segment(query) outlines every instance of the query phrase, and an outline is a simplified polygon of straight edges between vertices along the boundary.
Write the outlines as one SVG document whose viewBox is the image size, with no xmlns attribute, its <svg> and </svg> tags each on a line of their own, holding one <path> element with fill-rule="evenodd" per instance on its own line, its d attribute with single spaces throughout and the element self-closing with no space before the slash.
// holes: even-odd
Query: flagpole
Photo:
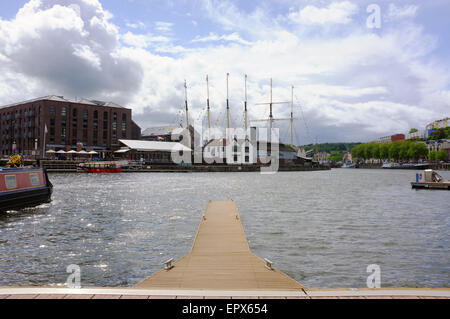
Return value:
<svg viewBox="0 0 450 319">
<path fill-rule="evenodd" d="M 45 143 L 46 139 L 47 127 L 45 123 L 44 132 L 43 147 L 43 151 L 42 158 L 46 158 L 44 157 L 45 155 L 45 147 L 46 141 Z"/>
</svg>

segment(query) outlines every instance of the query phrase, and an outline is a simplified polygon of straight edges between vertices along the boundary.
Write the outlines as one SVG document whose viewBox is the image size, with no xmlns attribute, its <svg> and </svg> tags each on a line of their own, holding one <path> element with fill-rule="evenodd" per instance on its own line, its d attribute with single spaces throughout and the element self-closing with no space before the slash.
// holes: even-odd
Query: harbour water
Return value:
<svg viewBox="0 0 450 319">
<path fill-rule="evenodd" d="M 262 175 L 257 173 L 147 173 L 107 174 L 51 174 L 50 178 L 54 186 L 53 203 L 0 216 L 0 286 L 63 286 L 68 276 L 66 267 L 73 264 L 81 266 L 81 286 L 93 286 L 126 287 L 134 284 L 162 268 L 162 262 L 170 258 L 179 258 L 190 250 L 200 220 L 208 200 L 234 199 L 237 205 L 250 247 L 255 254 L 274 262 L 275 266 L 309 288 L 366 287 L 367 266 L 373 264 L 381 266 L 381 287 L 450 287 L 450 195 L 448 191 L 412 190 L 410 184 L 418 171 L 396 170 L 334 169 L 330 171 L 304 172 L 282 172 L 272 175 Z M 438 172 L 446 179 L 450 179 L 450 172 Z"/>
</svg>

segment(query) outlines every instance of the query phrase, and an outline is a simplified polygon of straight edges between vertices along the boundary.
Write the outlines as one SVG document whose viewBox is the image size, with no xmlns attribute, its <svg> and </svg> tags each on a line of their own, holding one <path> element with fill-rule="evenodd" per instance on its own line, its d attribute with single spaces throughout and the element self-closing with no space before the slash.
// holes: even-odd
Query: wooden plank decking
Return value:
<svg viewBox="0 0 450 319">
<path fill-rule="evenodd" d="M 325 299 L 441 299 L 450 299 L 450 289 L 446 288 L 388 288 L 370 289 L 366 288 L 352 289 L 305 289 L 304 294 L 293 291 L 279 291 L 261 290 L 251 291 L 237 290 L 233 291 L 223 290 L 185 290 L 181 289 L 169 290 L 153 290 L 130 288 L 83 288 L 79 289 L 61 288 L 25 287 L 18 288 L 6 287 L 0 287 L 0 299 Z"/>
<path fill-rule="evenodd" d="M 257 296 L 259 295 L 249 296 L 246 295 L 242 296 L 238 295 L 240 294 L 227 296 L 201 295 L 195 295 L 191 296 L 185 295 L 127 295 L 113 294 L 107 295 L 103 294 L 97 295 L 61 294 L 48 294 L 26 295 L 18 294 L 0 295 L 0 299 L 6 300 L 9 299 L 61 299 L 450 299 L 448 296 L 430 295 L 413 295 L 393 293 L 389 294 L 367 295 L 362 294 L 356 295 L 341 295 L 336 291 L 330 294 L 319 295 L 289 296 Z"/>
<path fill-rule="evenodd" d="M 296 291 L 303 292 L 303 286 L 277 269 L 270 270 L 265 267 L 265 262 L 250 251 L 237 208 L 233 201 L 215 201 L 209 202 L 199 226 L 195 240 L 190 253 L 175 262 L 173 268 L 169 270 L 162 270 L 158 272 L 137 284 L 134 288 L 143 289 L 184 289 L 225 290 L 271 290 Z"/>
<path fill-rule="evenodd" d="M 412 188 L 432 189 L 445 189 L 450 190 L 450 182 L 411 182 Z"/>
</svg>

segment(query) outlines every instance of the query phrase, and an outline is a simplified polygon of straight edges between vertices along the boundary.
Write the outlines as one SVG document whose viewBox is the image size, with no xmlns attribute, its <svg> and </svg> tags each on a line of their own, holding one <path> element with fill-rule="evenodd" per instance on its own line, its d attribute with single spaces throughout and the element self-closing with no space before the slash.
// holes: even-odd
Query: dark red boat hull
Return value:
<svg viewBox="0 0 450 319">
<path fill-rule="evenodd" d="M 47 174 L 44 169 L 38 168 L 20 168 L 18 169 L 5 169 L 0 172 L 0 212 L 11 210 L 18 210 L 24 208 L 31 207 L 50 202 L 52 193 L 53 186 L 49 180 Z M 11 180 L 15 180 L 15 185 L 8 184 L 6 181 L 7 178 Z"/>
<path fill-rule="evenodd" d="M 122 171 L 122 167 L 118 167 L 113 169 L 103 168 L 86 168 L 80 169 L 79 167 L 77 171 L 83 173 L 121 173 Z"/>
</svg>

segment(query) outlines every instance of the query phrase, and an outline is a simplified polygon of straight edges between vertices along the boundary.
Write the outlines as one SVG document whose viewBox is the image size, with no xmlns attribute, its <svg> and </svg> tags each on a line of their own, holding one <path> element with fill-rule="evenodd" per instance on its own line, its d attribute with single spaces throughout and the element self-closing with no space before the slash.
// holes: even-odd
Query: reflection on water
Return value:
<svg viewBox="0 0 450 319">
<path fill-rule="evenodd" d="M 29 209 L 0 216 L 0 286 L 45 285 L 64 285 L 67 277 L 66 267 L 72 263 L 81 266 L 81 286 L 130 286 L 162 268 L 162 262 L 172 257 L 179 258 L 190 250 L 201 216 L 208 200 L 232 199 L 236 201 L 251 249 L 258 256 L 272 260 L 278 268 L 308 287 L 332 288 L 337 287 L 366 287 L 366 266 L 377 263 L 381 268 L 381 287 L 450 287 L 450 263 L 449 238 L 450 192 L 444 191 L 412 190 L 409 183 L 415 179 L 415 171 L 367 170 L 336 169 L 331 171 L 311 172 L 283 172 L 273 175 L 262 175 L 258 173 L 212 173 L 180 174 L 150 173 L 98 175 L 78 174 L 50 174 L 54 189 L 52 203 Z M 439 172 L 444 178 L 450 179 L 450 172 Z"/>
</svg>

